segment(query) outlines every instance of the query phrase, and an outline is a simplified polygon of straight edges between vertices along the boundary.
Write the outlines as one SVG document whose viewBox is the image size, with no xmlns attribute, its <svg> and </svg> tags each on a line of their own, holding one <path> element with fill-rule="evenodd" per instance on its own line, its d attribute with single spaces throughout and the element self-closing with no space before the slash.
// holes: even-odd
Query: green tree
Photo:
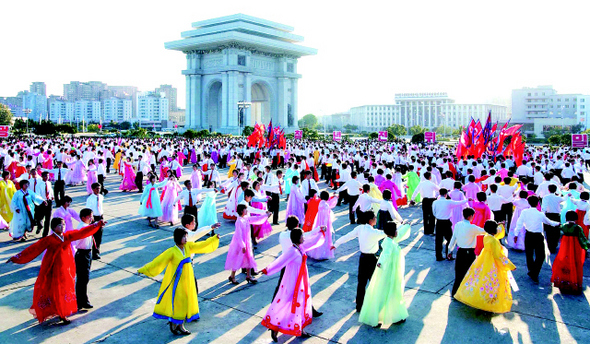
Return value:
<svg viewBox="0 0 590 344">
<path fill-rule="evenodd" d="M 303 127 L 302 129 L 303 133 L 303 137 L 306 139 L 315 140 L 320 138 L 318 131 L 314 129 L 306 128 L 308 127 Z"/>
<path fill-rule="evenodd" d="M 68 124 L 62 124 L 56 126 L 56 130 L 58 133 L 73 134 L 77 133 L 77 130 L 75 126 Z"/>
<path fill-rule="evenodd" d="M 426 132 L 426 128 L 422 127 L 418 125 L 415 125 L 409 128 L 411 136 L 412 135 L 414 135 Z"/>
<path fill-rule="evenodd" d="M 378 139 L 378 135 L 380 135 L 376 132 L 373 132 L 369 134 L 368 138 L 373 140 Z"/>
<path fill-rule="evenodd" d="M 250 126 L 245 126 L 243 130 L 242 135 L 246 137 L 250 136 L 253 132 L 254 131 L 254 127 Z"/>
<path fill-rule="evenodd" d="M 197 132 L 195 130 L 189 129 L 182 134 L 182 136 L 189 139 L 193 139 L 197 137 Z"/>
<path fill-rule="evenodd" d="M 564 145 L 571 146 L 571 133 L 564 133 L 566 134 L 562 134 L 560 140 L 561 144 Z"/>
<path fill-rule="evenodd" d="M 136 122 L 134 122 L 132 126 L 133 126 L 133 128 L 137 130 L 138 129 L 140 129 L 140 122 L 138 121 Z"/>
<path fill-rule="evenodd" d="M 561 143 L 561 136 L 559 135 L 553 135 L 548 138 L 548 142 L 552 145 L 560 145 Z"/>
<path fill-rule="evenodd" d="M 0 104 L 0 125 L 11 125 L 12 123 L 12 114 L 9 108 L 3 104 Z"/>
<path fill-rule="evenodd" d="M 90 132 L 99 132 L 100 130 L 99 126 L 96 124 L 91 124 L 87 126 L 87 131 Z"/>
<path fill-rule="evenodd" d="M 417 133 L 412 136 L 411 142 L 413 143 L 417 143 L 424 142 L 424 134 L 423 132 L 421 133 Z"/>
<path fill-rule="evenodd" d="M 358 126 L 356 125 L 346 124 L 348 125 L 344 125 L 343 128 L 346 129 L 353 131 L 354 130 L 358 130 Z"/>
<path fill-rule="evenodd" d="M 119 125 L 119 127 L 122 131 L 123 130 L 129 130 L 131 127 L 131 123 L 127 121 L 123 122 Z"/>
<path fill-rule="evenodd" d="M 307 114 L 297 122 L 300 128 L 306 128 L 313 129 L 318 125 L 318 121 L 316 116 L 312 114 Z"/>
<path fill-rule="evenodd" d="M 398 136 L 403 136 L 407 134 L 407 130 L 405 126 L 398 124 L 394 124 L 387 128 L 387 129 L 389 136 L 397 137 Z"/>
</svg>

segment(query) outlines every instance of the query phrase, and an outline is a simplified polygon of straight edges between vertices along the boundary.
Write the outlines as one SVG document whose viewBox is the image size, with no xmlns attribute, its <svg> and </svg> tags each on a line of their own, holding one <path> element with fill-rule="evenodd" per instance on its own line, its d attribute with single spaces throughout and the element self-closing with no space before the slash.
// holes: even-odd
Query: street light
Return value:
<svg viewBox="0 0 590 344">
<path fill-rule="evenodd" d="M 443 137 L 447 136 L 446 135 L 446 114 L 443 113 L 438 116 L 443 118 Z"/>
<path fill-rule="evenodd" d="M 242 133 L 242 129 L 244 125 L 244 111 L 251 106 L 251 103 L 243 100 L 237 102 L 239 112 L 238 116 L 238 120 L 240 129 L 240 134 Z"/>
<path fill-rule="evenodd" d="M 22 111 L 27 114 L 26 128 L 26 132 L 28 135 L 28 129 L 29 115 L 32 111 L 31 109 L 27 108 Z"/>
</svg>

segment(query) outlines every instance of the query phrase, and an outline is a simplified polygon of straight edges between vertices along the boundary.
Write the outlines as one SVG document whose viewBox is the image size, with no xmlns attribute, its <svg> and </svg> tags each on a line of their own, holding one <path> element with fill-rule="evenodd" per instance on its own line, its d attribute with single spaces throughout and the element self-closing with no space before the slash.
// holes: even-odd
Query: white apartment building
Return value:
<svg viewBox="0 0 590 344">
<path fill-rule="evenodd" d="M 169 120 L 169 114 L 168 99 L 166 98 L 164 93 L 145 92 L 137 95 L 137 120 L 142 121 L 149 121 L 151 122 L 156 121 Z"/>
<path fill-rule="evenodd" d="M 577 124 L 581 124 L 586 128 L 590 128 L 590 117 L 588 113 L 590 104 L 590 96 L 579 94 L 560 94 L 550 85 L 548 86 L 539 86 L 534 88 L 526 87 L 512 91 L 512 119 L 514 123 L 532 124 L 536 135 L 540 137 L 547 126 L 572 126 Z"/>
<path fill-rule="evenodd" d="M 101 105 L 100 101 L 79 100 L 75 102 L 75 122 L 94 122 L 99 123 L 101 120 Z"/>
<path fill-rule="evenodd" d="M 61 100 L 56 100 L 49 103 L 49 116 L 51 121 L 60 124 L 64 123 L 73 122 L 75 117 L 75 103 Z"/>
<path fill-rule="evenodd" d="M 493 123 L 500 122 L 506 122 L 508 119 L 508 109 L 506 106 L 490 104 L 460 104 L 449 103 L 441 105 L 438 124 L 454 128 L 462 127 L 467 127 L 472 118 L 476 121 L 479 119 L 483 124 L 487 120 L 487 116 L 491 111 Z"/>
<path fill-rule="evenodd" d="M 395 95 L 395 105 L 365 105 L 350 109 L 350 124 L 357 125 L 361 131 L 374 131 L 386 128 L 394 123 L 408 127 L 418 125 L 431 130 L 443 125 L 455 128 L 462 126 L 467 126 L 472 118 L 476 120 L 485 121 L 489 112 L 492 111 L 492 120 L 502 122 L 508 120 L 508 110 L 506 106 L 490 104 L 457 104 L 443 92 L 437 93 L 404 93 Z"/>
<path fill-rule="evenodd" d="M 112 121 L 120 123 L 126 121 L 130 121 L 132 117 L 132 107 L 133 101 L 130 99 L 123 99 L 115 97 L 112 97 L 103 101 L 103 118 L 104 122 L 110 122 Z"/>
</svg>

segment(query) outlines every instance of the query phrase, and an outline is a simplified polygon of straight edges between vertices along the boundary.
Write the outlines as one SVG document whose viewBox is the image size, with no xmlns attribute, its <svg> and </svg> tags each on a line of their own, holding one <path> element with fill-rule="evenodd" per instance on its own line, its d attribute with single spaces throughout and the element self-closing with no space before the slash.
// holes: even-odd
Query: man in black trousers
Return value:
<svg viewBox="0 0 590 344">
<path fill-rule="evenodd" d="M 386 234 L 382 231 L 374 228 L 376 224 L 376 217 L 373 211 L 368 211 L 365 216 L 369 224 L 358 225 L 351 231 L 338 239 L 332 248 L 333 249 L 348 241 L 358 237 L 361 254 L 359 259 L 358 274 L 358 280 L 356 298 L 356 311 L 360 312 L 362 308 L 367 284 L 372 276 L 378 261 L 376 254 L 379 248 L 379 241 L 385 238 Z"/>
<path fill-rule="evenodd" d="M 460 201 L 454 201 L 446 198 L 448 192 L 446 188 L 442 188 L 439 190 L 440 198 L 433 202 L 432 207 L 433 213 L 436 219 L 436 223 L 435 252 L 437 261 L 442 261 L 446 259 L 442 256 L 443 244 L 443 238 L 446 242 L 446 251 L 445 255 L 448 256 L 449 250 L 449 245 L 453 234 L 452 223 L 450 219 L 454 208 L 467 203 L 467 199 Z"/>
<path fill-rule="evenodd" d="M 477 240 L 477 236 L 487 234 L 482 228 L 470 223 L 473 219 L 475 212 L 473 208 L 468 207 L 468 208 L 463 209 L 463 216 L 464 220 L 457 222 L 454 229 L 453 234 L 449 247 L 449 252 L 453 251 L 455 245 L 459 246 L 455 263 L 455 279 L 451 295 L 454 296 L 461 284 L 470 267 L 476 258 L 475 251 Z M 447 259 L 452 260 L 452 253 L 448 253 Z"/>
<path fill-rule="evenodd" d="M 45 200 L 45 202 L 35 207 L 35 219 L 37 222 L 38 228 L 36 232 L 38 235 L 41 231 L 42 226 L 43 228 L 43 237 L 47 236 L 49 232 L 49 227 L 51 218 L 53 197 L 53 191 L 51 187 L 51 183 L 48 179 L 49 173 L 45 171 L 41 173 L 43 183 L 39 183 L 37 190 L 33 190 L 40 196 Z"/>
<path fill-rule="evenodd" d="M 435 223 L 435 219 L 432 208 L 432 205 L 436 198 L 436 194 L 440 188 L 431 181 L 431 172 L 424 172 L 424 180 L 418 184 L 412 196 L 410 204 L 413 205 L 414 203 L 414 199 L 420 194 L 422 198 L 423 223 L 425 235 L 434 235 Z"/>
<path fill-rule="evenodd" d="M 135 179 L 135 183 L 138 189 L 138 193 L 144 192 L 143 191 L 143 169 L 145 165 L 145 163 L 142 159 L 142 155 L 139 155 L 138 158 L 137 166 L 137 170 Z"/>
</svg>

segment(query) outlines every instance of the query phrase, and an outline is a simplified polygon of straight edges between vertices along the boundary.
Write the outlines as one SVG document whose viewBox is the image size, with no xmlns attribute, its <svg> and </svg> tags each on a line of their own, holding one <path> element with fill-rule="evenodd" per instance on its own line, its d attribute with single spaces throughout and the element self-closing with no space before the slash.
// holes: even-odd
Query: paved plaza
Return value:
<svg viewBox="0 0 590 344">
<path fill-rule="evenodd" d="M 111 191 L 105 198 L 105 216 L 108 223 L 103 236 L 102 259 L 92 263 L 89 298 L 95 309 L 71 316 L 71 325 L 63 326 L 52 320 L 40 325 L 29 313 L 33 295 L 33 286 L 39 271 L 40 258 L 26 265 L 0 264 L 0 343 L 186 343 L 271 343 L 270 332 L 260 324 L 271 299 L 279 275 L 260 276 L 256 285 L 246 284 L 244 275 L 236 275 L 240 284 L 235 286 L 228 283 L 229 272 L 224 267 L 228 246 L 234 231 L 234 222 L 223 221 L 221 216 L 227 195 L 217 195 L 218 216 L 223 226 L 217 231 L 221 238 L 220 247 L 213 253 L 195 256 L 194 267 L 199 289 L 200 320 L 186 325 L 193 334 L 185 337 L 173 336 L 164 321 L 151 317 L 163 274 L 153 279 L 137 274 L 136 270 L 174 244 L 172 237 L 173 227 L 164 224 L 158 229 L 149 228 L 145 219 L 137 215 L 140 194 L 118 192 L 119 177 L 110 173 L 105 186 Z M 530 343 L 590 343 L 590 268 L 587 262 L 584 277 L 585 293 L 577 296 L 562 295 L 550 285 L 550 266 L 544 265 L 538 285 L 533 284 L 526 275 L 525 253 L 510 251 L 509 257 L 517 266 L 514 276 L 520 288 L 514 295 L 512 312 L 501 315 L 493 315 L 479 311 L 451 299 L 450 292 L 454 278 L 454 262 L 435 262 L 434 237 L 422 235 L 421 207 L 402 208 L 400 214 L 413 224 L 410 238 L 401 243 L 406 259 L 406 287 L 405 296 L 410 316 L 405 323 L 380 330 L 359 324 L 354 302 L 359 251 L 356 239 L 337 248 L 335 259 L 327 261 L 308 260 L 314 307 L 325 313 L 305 329 L 313 336 L 304 340 L 279 334 L 279 342 L 332 343 Z M 260 270 L 275 259 L 280 252 L 278 233 L 283 230 L 286 204 L 281 198 L 281 226 L 273 226 L 273 235 L 261 241 L 256 252 L 256 259 Z M 0 260 L 4 262 L 34 242 L 14 243 L 4 230 L 0 235 Z M 348 222 L 347 205 L 334 208 L 336 239 L 354 228 Z M 66 189 L 74 200 L 72 207 L 78 212 L 86 202 L 85 185 Z M 191 169 L 185 166 L 183 180 L 187 179 Z M 327 187 L 322 181 L 320 188 Z"/>
</svg>

